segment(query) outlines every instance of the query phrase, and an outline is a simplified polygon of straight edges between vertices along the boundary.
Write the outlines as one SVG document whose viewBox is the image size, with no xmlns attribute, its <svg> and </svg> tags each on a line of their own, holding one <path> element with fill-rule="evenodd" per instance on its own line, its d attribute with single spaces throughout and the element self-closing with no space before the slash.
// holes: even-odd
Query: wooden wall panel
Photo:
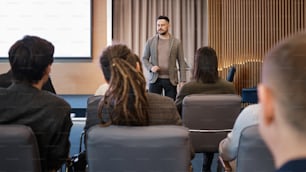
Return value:
<svg viewBox="0 0 306 172">
<path fill-rule="evenodd" d="M 297 32 L 303 31 L 305 29 L 306 19 L 306 0 L 208 0 L 209 39 L 209 46 L 213 47 L 217 51 L 219 59 L 219 72 L 222 77 L 225 78 L 230 66 L 235 66 L 237 70 L 234 80 L 234 83 L 238 93 L 241 93 L 242 88 L 258 86 L 256 85 L 260 82 L 260 78 L 262 63 L 265 53 L 279 41 Z"/>
</svg>

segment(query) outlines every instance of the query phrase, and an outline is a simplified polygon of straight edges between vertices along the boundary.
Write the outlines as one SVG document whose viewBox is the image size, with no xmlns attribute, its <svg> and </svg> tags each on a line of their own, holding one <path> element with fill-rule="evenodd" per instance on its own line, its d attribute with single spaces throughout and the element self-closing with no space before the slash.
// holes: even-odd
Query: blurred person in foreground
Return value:
<svg viewBox="0 0 306 172">
<path fill-rule="evenodd" d="M 258 88 L 259 101 L 262 106 L 263 112 L 259 117 L 259 131 L 271 152 L 274 158 L 277 172 L 306 172 L 306 98 L 306 42 L 306 33 L 300 33 L 292 37 L 281 42 L 269 51 L 266 55 L 263 62 L 261 83 Z"/>
</svg>

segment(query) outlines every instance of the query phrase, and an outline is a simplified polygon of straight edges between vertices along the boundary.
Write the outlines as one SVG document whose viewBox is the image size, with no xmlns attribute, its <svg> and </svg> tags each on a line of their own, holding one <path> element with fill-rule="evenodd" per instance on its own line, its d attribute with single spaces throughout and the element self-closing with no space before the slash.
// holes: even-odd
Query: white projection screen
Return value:
<svg viewBox="0 0 306 172">
<path fill-rule="evenodd" d="M 8 59 L 8 51 L 11 45 L 25 35 L 35 35 L 46 39 L 53 43 L 55 47 L 55 51 L 54 58 L 71 59 L 91 58 L 92 54 L 92 29 L 91 25 L 92 21 L 91 17 L 92 11 L 91 0 L 0 0 L 0 59 Z"/>
</svg>

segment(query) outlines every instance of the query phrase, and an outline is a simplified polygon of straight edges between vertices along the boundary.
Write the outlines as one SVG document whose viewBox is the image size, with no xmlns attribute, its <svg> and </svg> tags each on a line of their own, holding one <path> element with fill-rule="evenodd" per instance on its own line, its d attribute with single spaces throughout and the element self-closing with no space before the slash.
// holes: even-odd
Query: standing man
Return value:
<svg viewBox="0 0 306 172">
<path fill-rule="evenodd" d="M 148 40 L 145 46 L 144 53 L 142 59 L 144 65 L 149 72 L 149 92 L 160 94 L 162 93 L 164 89 L 165 96 L 171 97 L 174 101 L 176 99 L 177 89 L 177 84 L 179 83 L 179 79 L 181 83 L 186 82 L 186 69 L 184 57 L 183 50 L 180 40 L 175 38 L 168 32 L 169 26 L 169 18 L 166 16 L 159 16 L 157 19 L 157 34 L 153 37 Z M 178 69 L 180 74 L 180 78 L 178 79 Z M 177 67 L 177 61 L 179 66 L 179 70 Z"/>
</svg>

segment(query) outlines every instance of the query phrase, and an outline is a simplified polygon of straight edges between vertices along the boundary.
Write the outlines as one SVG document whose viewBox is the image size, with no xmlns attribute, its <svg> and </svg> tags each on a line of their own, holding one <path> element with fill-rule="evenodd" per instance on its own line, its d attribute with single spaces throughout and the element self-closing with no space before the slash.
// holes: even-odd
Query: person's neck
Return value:
<svg viewBox="0 0 306 172">
<path fill-rule="evenodd" d="M 161 34 L 159 34 L 159 38 L 162 39 L 169 39 L 170 38 L 170 34 L 168 33 L 167 33 L 163 35 Z"/>
<path fill-rule="evenodd" d="M 42 90 L 43 84 L 44 84 L 42 80 L 38 81 L 37 83 L 33 83 L 32 86 L 40 90 Z"/>
<path fill-rule="evenodd" d="M 289 136 L 288 134 L 290 133 L 283 133 L 282 135 L 281 133 L 278 139 L 279 139 L 276 144 L 273 145 L 271 149 L 272 153 L 274 154 L 275 164 L 276 167 L 279 168 L 289 161 L 292 160 L 297 159 L 306 158 L 306 149 L 304 149 L 305 147 L 306 138 L 305 137 L 292 134 Z"/>
<path fill-rule="evenodd" d="M 279 152 L 275 158 L 275 165 L 278 169 L 279 168 L 288 162 L 292 160 L 302 159 L 306 159 L 306 150 L 303 149 L 303 147 L 298 148 L 300 149 L 292 148 L 293 147 L 289 148 L 285 151 L 281 150 L 279 150 Z"/>
<path fill-rule="evenodd" d="M 36 83 L 33 83 L 32 86 L 40 90 L 42 90 L 43 85 L 46 83 L 49 78 L 49 76 L 50 75 L 46 74 L 42 77 L 43 78 Z"/>
</svg>

